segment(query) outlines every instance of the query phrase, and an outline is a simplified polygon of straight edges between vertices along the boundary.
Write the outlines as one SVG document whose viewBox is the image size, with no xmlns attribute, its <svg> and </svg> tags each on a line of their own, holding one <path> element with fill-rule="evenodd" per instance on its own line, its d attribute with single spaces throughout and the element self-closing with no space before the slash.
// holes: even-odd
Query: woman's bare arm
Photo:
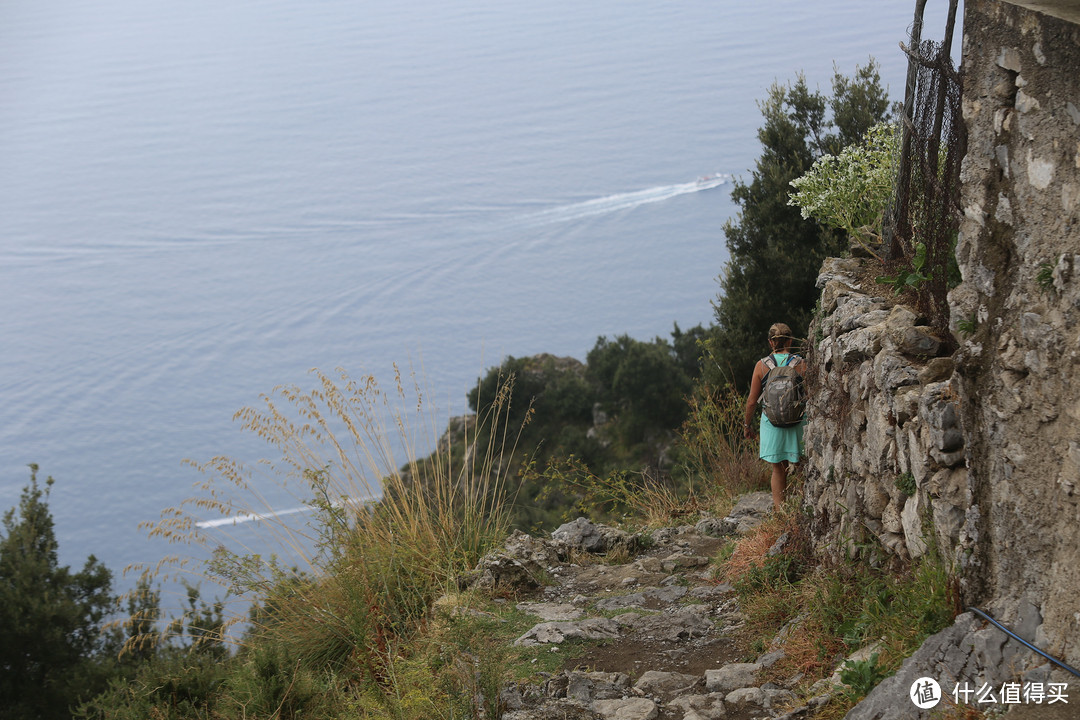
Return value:
<svg viewBox="0 0 1080 720">
<path fill-rule="evenodd" d="M 762 382 L 765 372 L 764 366 L 762 362 L 758 360 L 754 370 L 750 391 L 745 408 L 744 425 L 744 436 L 749 439 L 754 436 L 753 419 L 756 406 L 762 390 Z"/>
</svg>

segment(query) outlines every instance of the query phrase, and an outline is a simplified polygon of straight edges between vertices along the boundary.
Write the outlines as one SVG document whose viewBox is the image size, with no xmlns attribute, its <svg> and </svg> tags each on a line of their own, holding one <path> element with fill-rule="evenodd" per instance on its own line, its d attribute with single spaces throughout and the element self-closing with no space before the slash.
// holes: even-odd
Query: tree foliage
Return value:
<svg viewBox="0 0 1080 720">
<path fill-rule="evenodd" d="M 103 686 L 106 667 L 98 660 L 107 654 L 110 636 L 102 631 L 102 621 L 114 606 L 111 572 L 91 555 L 78 573 L 60 565 L 53 519 L 48 507 L 48 493 L 54 481 L 50 476 L 42 489 L 37 482 L 37 465 L 31 465 L 31 481 L 21 494 L 19 506 L 6 512 L 3 518 L 3 536 L 0 540 L 0 623 L 4 636 L 0 649 L 0 705 L 8 718 L 70 718 L 69 708 L 81 697 Z"/>
<path fill-rule="evenodd" d="M 513 374 L 514 378 L 510 408 L 511 427 L 527 419 L 517 446 L 536 468 L 571 457 L 597 475 L 626 470 L 634 473 L 659 464 L 659 457 L 688 413 L 686 400 L 701 372 L 702 341 L 708 332 L 700 326 L 684 331 L 675 325 L 670 340 L 658 337 L 646 342 L 623 335 L 614 338 L 600 337 L 588 353 L 584 365 L 575 360 L 544 355 L 522 358 L 509 357 L 498 367 L 490 368 L 468 397 L 471 410 L 483 412 L 483 403 L 491 402 L 502 380 Z M 542 493 L 537 476 L 527 473 L 516 502 L 516 525 L 532 529 L 561 519 L 565 507 L 556 507 L 560 497 Z"/>
<path fill-rule="evenodd" d="M 839 153 L 845 147 L 860 140 L 870 127 L 890 117 L 889 102 L 874 60 L 864 67 L 858 67 L 851 78 L 835 73 L 830 97 L 809 89 L 801 73 L 792 84 L 774 84 L 759 106 L 765 121 L 757 133 L 763 149 L 749 182 L 736 181 L 732 195 L 740 213 L 723 227 L 730 257 L 720 277 L 721 292 L 714 305 L 717 328 L 709 346 L 713 361 L 709 373 L 719 372 L 721 380 L 746 386 L 756 359 L 766 351 L 767 328 L 774 322 L 786 322 L 799 338 L 806 334 L 818 294 L 814 283 L 823 260 L 844 250 L 843 234 L 802 216 L 799 209 L 788 204 L 792 181 L 806 173 L 820 156 Z"/>
</svg>

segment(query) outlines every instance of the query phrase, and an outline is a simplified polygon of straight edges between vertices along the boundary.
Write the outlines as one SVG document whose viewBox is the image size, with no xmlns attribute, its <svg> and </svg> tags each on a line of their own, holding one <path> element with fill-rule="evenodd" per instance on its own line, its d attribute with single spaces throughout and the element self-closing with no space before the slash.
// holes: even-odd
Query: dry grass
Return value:
<svg viewBox="0 0 1080 720">
<path fill-rule="evenodd" d="M 660 521 L 670 524 L 670 520 L 704 511 L 716 517 L 726 517 L 740 496 L 748 492 L 769 489 L 770 467 L 759 459 L 757 439 L 744 437 L 743 424 L 746 398 L 730 386 L 719 389 L 703 385 L 688 399 L 689 413 L 679 432 L 678 440 L 672 455 L 685 474 L 683 482 L 687 489 L 681 497 L 648 497 L 648 511 Z"/>
<path fill-rule="evenodd" d="M 820 564 L 814 559 L 805 518 L 796 508 L 793 497 L 785 508 L 736 542 L 720 571 L 720 578 L 735 585 L 746 620 L 738 641 L 741 645 L 762 650 L 772 644 L 784 648 L 785 656 L 770 669 L 770 680 L 781 681 L 802 672 L 808 684 L 833 672 L 837 660 L 872 642 L 882 641 L 876 666 L 890 673 L 931 634 L 948 625 L 955 615 L 955 584 L 933 551 L 901 572 L 889 572 L 856 562 Z M 783 534 L 788 536 L 779 553 L 768 554 Z M 851 704 L 838 703 L 830 711 L 842 715 Z"/>
<path fill-rule="evenodd" d="M 724 582 L 737 582 L 755 571 L 764 568 L 767 553 L 785 531 L 788 519 L 778 514 L 772 516 L 752 531 L 738 540 L 720 575 Z"/>
<path fill-rule="evenodd" d="M 436 444 L 438 414 L 423 402 L 424 394 L 413 376 L 408 386 L 397 371 L 392 392 L 384 392 L 370 374 L 355 381 L 341 368 L 334 377 L 314 370 L 315 388 L 280 387 L 262 398 L 261 406 L 241 409 L 235 417 L 243 429 L 266 442 L 277 459 L 260 461 L 253 469 L 225 456 L 195 465 L 205 478 L 195 486 L 199 493 L 145 526 L 150 536 L 206 548 L 214 558 L 201 568 L 177 554 L 142 572 L 164 579 L 177 574 L 200 573 L 229 588 L 237 600 L 221 632 L 248 620 L 247 607 L 256 604 L 246 641 L 271 642 L 285 649 L 288 656 L 312 666 L 359 669 L 367 677 L 386 684 L 393 679 L 389 660 L 426 624 L 431 604 L 459 573 L 472 566 L 489 546 L 504 537 L 509 523 L 503 457 L 513 453 L 517 429 L 505 428 L 512 378 L 504 382 L 485 416 L 465 425 L 465 435 Z M 258 518 L 257 541 L 229 549 L 211 533 L 213 514 L 221 518 Z M 282 488 L 308 511 L 309 523 L 289 523 L 276 514 L 261 488 Z M 436 451 L 421 461 L 420 453 L 434 446 Z"/>
<path fill-rule="evenodd" d="M 758 459 L 757 439 L 747 440 L 742 433 L 746 398 L 730 387 L 717 390 L 706 387 L 699 394 L 689 398 L 690 412 L 680 432 L 680 456 L 690 475 L 691 485 L 699 494 L 711 497 L 714 502 L 732 499 L 746 492 L 757 490 L 768 486 L 769 468 Z"/>
</svg>

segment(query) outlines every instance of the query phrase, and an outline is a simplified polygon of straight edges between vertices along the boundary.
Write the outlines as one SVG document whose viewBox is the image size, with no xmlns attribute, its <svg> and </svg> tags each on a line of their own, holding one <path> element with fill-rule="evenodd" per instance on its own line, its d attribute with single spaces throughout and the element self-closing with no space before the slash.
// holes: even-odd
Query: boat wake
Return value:
<svg viewBox="0 0 1080 720">
<path fill-rule="evenodd" d="M 678 196 L 694 193 L 715 188 L 727 183 L 731 176 L 724 174 L 716 174 L 701 177 L 691 182 L 655 187 L 633 192 L 621 193 L 582 202 L 564 205 L 518 217 L 521 223 L 528 226 L 535 226 L 566 222 L 632 209 L 647 204 L 662 202 Z"/>
<path fill-rule="evenodd" d="M 196 522 L 196 528 L 206 529 L 243 524 L 268 520 L 272 521 L 285 516 L 316 511 L 318 507 L 311 505 L 303 505 L 303 506 L 281 510 L 270 510 L 264 513 L 248 513 L 216 519 Z M 377 498 L 349 498 L 333 502 L 333 507 L 341 507 L 346 505 L 362 507 L 374 502 Z"/>
</svg>

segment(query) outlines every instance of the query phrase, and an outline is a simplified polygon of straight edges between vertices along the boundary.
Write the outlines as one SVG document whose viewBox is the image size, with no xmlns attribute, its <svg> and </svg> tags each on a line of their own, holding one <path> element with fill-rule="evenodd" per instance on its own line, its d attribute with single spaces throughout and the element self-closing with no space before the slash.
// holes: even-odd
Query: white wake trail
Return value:
<svg viewBox="0 0 1080 720">
<path fill-rule="evenodd" d="M 521 216 L 518 220 L 525 225 L 534 226 L 565 222 L 631 209 L 646 204 L 661 202 L 678 196 L 715 188 L 728 182 L 731 176 L 724 174 L 716 174 L 685 183 L 655 187 L 633 192 L 616 194 L 582 202 L 565 205 Z"/>
<path fill-rule="evenodd" d="M 290 515 L 314 511 L 318 509 L 315 505 L 303 505 L 303 506 L 281 510 L 271 510 L 264 513 L 249 513 L 222 518 L 196 522 L 196 528 L 207 529 L 275 519 Z M 369 497 L 367 498 L 346 498 L 333 503 L 333 507 L 341 507 L 347 504 L 364 505 L 374 502 L 377 498 Z"/>
</svg>

